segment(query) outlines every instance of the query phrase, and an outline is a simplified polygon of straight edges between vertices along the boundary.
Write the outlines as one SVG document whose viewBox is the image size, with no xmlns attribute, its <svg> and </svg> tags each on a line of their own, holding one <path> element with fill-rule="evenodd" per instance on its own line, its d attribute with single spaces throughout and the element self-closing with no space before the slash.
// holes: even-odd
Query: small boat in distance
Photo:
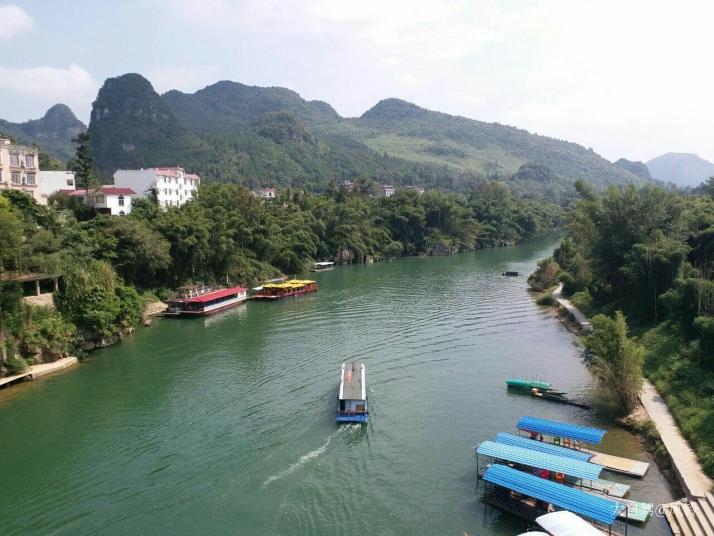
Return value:
<svg viewBox="0 0 714 536">
<path fill-rule="evenodd" d="M 315 281 L 309 280 L 300 280 L 294 279 L 279 283 L 267 283 L 263 285 L 261 289 L 251 296 L 251 299 L 260 300 L 276 300 L 305 294 L 317 291 L 318 287 Z"/>
<path fill-rule="evenodd" d="M 519 272 L 515 271 L 505 271 L 501 273 L 504 276 L 508 276 L 515 277 L 519 276 Z"/>
<path fill-rule="evenodd" d="M 330 270 L 334 269 L 335 263 L 331 261 L 323 261 L 321 262 L 315 262 L 309 270 L 311 272 L 318 272 Z"/>
<path fill-rule="evenodd" d="M 341 378 L 338 396 L 336 419 L 338 423 L 367 423 L 369 414 L 367 405 L 366 382 L 366 372 L 364 364 L 357 364 L 353 363 L 343 363 L 341 367 Z"/>
<path fill-rule="evenodd" d="M 168 307 L 163 316 L 201 316 L 213 314 L 238 305 L 247 299 L 247 289 L 239 286 L 227 288 L 216 288 L 200 284 L 186 285 L 179 288 L 177 297 L 168 301 Z"/>
</svg>

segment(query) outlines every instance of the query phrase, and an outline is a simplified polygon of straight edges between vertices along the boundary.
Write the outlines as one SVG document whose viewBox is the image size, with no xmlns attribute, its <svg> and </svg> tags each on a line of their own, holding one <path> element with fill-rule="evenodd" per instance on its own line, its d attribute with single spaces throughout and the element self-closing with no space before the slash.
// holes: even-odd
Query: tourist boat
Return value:
<svg viewBox="0 0 714 536">
<path fill-rule="evenodd" d="M 168 309 L 164 312 L 164 316 L 200 316 L 213 314 L 238 305 L 247 299 L 247 289 L 237 286 L 226 288 L 215 288 L 200 284 L 183 286 L 178 289 L 178 297 L 168 301 Z"/>
<path fill-rule="evenodd" d="M 251 299 L 262 300 L 277 300 L 290 297 L 297 296 L 317 291 L 318 287 L 315 281 L 309 280 L 300 280 L 294 279 L 279 283 L 266 283 L 256 293 L 251 296 Z"/>
<path fill-rule="evenodd" d="M 338 423 L 367 423 L 369 414 L 367 405 L 366 384 L 366 373 L 364 364 L 356 364 L 354 362 L 341 364 L 341 377 L 337 403 L 337 409 L 336 418 Z"/>
<path fill-rule="evenodd" d="M 320 262 L 315 262 L 309 270 L 311 272 L 319 272 L 334 269 L 335 263 L 331 261 L 324 261 Z"/>
</svg>

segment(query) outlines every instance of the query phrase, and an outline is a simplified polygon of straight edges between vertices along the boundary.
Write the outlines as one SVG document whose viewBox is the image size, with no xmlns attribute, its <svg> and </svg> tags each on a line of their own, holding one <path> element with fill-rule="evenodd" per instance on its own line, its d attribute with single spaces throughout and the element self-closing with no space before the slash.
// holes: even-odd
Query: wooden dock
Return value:
<svg viewBox="0 0 714 536">
<path fill-rule="evenodd" d="M 704 497 L 684 499 L 675 502 L 662 505 L 663 512 L 669 524 L 674 536 L 708 536 L 714 534 L 714 497 L 710 492 L 706 492 Z"/>
<path fill-rule="evenodd" d="M 607 470 L 631 476 L 642 477 L 645 475 L 649 467 L 649 463 L 611 455 L 598 452 L 583 448 L 581 450 L 592 454 L 593 455 L 589 462 L 601 465 Z"/>
</svg>

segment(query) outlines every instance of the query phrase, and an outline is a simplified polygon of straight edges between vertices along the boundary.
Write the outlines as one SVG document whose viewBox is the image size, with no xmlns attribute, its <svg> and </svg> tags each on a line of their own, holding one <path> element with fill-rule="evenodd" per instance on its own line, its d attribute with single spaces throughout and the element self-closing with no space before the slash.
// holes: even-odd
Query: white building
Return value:
<svg viewBox="0 0 714 536">
<path fill-rule="evenodd" d="M 200 182 L 200 177 L 194 174 L 186 173 L 182 167 L 172 167 L 170 168 L 153 168 L 134 170 L 117 170 L 114 174 L 114 186 L 121 188 L 129 188 L 135 191 L 137 196 L 146 196 L 155 191 L 159 207 L 180 207 L 195 196 Z"/>
<path fill-rule="evenodd" d="M 75 174 L 70 171 L 39 171 L 39 182 L 38 186 L 41 198 L 40 203 L 46 205 L 50 196 L 55 193 L 61 190 L 73 190 L 76 188 L 75 179 Z"/>
<path fill-rule="evenodd" d="M 252 193 L 260 199 L 268 200 L 276 198 L 276 188 L 259 188 Z"/>
<path fill-rule="evenodd" d="M 385 197 L 391 197 L 396 192 L 396 188 L 394 186 L 390 185 L 381 185 L 380 188 L 380 196 Z"/>
<path fill-rule="evenodd" d="M 91 203 L 94 208 L 99 212 L 119 216 L 123 216 L 129 214 L 132 208 L 132 198 L 137 196 L 136 192 L 129 188 L 119 188 L 111 186 L 103 186 L 96 190 L 90 189 L 88 194 L 86 190 L 74 190 L 67 193 L 71 197 L 79 197 L 86 203 Z"/>
<path fill-rule="evenodd" d="M 11 189 L 23 191 L 40 203 L 41 199 L 39 188 L 39 168 L 38 151 L 36 147 L 14 144 L 8 139 L 0 137 L 0 189 Z"/>
</svg>

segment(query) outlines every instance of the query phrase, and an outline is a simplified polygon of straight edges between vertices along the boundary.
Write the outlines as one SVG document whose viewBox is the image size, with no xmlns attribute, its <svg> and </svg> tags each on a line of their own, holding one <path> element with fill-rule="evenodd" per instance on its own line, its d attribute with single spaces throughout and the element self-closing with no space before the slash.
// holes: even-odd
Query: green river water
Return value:
<svg viewBox="0 0 714 536">
<path fill-rule="evenodd" d="M 321 288 L 316 294 L 277 303 L 253 302 L 207 319 L 161 319 L 115 346 L 94 353 L 81 366 L 46 379 L 0 392 L 0 517 L 2 534 L 124 535 L 128 534 L 345 535 L 513 535 L 526 528 L 525 523 L 479 503 L 472 445 L 513 428 L 519 416 L 530 415 L 613 428 L 594 412 L 507 393 L 504 381 L 509 375 L 544 378 L 578 398 L 595 401 L 594 381 L 582 364 L 571 334 L 527 293 L 525 277 L 509 278 L 500 275 L 505 268 L 527 274 L 556 244 L 552 238 L 517 246 L 439 258 L 413 258 L 379 264 L 342 267 L 316 275 Z M 368 426 L 336 427 L 334 416 L 340 364 L 350 359 L 366 362 L 371 421 Z M 604 473 L 605 478 L 633 484 L 631 498 L 659 503 L 673 500 L 669 487 L 654 464 L 643 481 Z M 606 435 L 603 451 L 649 460 L 634 437 L 616 428 Z M 669 534 L 663 518 L 652 518 L 644 528 L 630 527 L 629 534 Z"/>
</svg>

